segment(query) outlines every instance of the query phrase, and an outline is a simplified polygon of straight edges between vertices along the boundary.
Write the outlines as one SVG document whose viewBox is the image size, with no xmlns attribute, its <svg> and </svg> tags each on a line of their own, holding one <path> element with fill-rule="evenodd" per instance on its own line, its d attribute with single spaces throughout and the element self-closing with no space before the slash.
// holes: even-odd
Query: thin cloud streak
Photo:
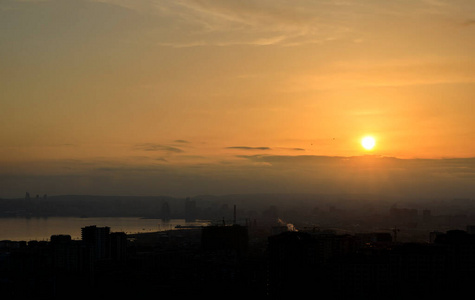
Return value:
<svg viewBox="0 0 475 300">
<path fill-rule="evenodd" d="M 346 38 L 353 39 L 350 34 L 366 35 L 365 28 L 358 25 L 364 21 L 375 16 L 383 15 L 394 18 L 416 19 L 422 16 L 427 16 L 434 18 L 450 13 L 458 12 L 457 5 L 447 1 L 432 1 L 428 0 L 412 1 L 394 1 L 390 3 L 371 0 L 354 2 L 346 1 L 294 1 L 290 4 L 286 1 L 234 1 L 230 0 L 218 1 L 201 0 L 175 1 L 164 1 L 154 2 L 142 0 L 96 0 L 102 2 L 128 8 L 142 14 L 173 20 L 174 26 L 170 26 L 170 33 L 177 29 L 186 31 L 179 39 L 177 34 L 167 36 L 158 40 L 156 45 L 179 48 L 210 46 L 228 46 L 245 45 L 264 46 L 269 45 L 292 46 L 320 43 Z"/>
<path fill-rule="evenodd" d="M 135 145 L 134 149 L 138 150 L 147 151 L 154 151 L 172 153 L 182 153 L 185 151 L 181 149 L 176 147 L 166 145 L 149 143 L 144 143 L 146 144 L 141 144 Z"/>
<path fill-rule="evenodd" d="M 271 148 L 269 147 L 257 147 L 241 146 L 234 146 L 230 147 L 226 147 L 226 149 L 232 149 L 249 150 L 271 150 Z"/>
</svg>

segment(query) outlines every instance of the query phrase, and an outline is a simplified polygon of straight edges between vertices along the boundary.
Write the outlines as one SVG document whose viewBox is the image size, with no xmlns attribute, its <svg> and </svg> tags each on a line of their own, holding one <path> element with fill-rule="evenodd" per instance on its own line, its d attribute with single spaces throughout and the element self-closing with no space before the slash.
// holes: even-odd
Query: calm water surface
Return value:
<svg viewBox="0 0 475 300">
<path fill-rule="evenodd" d="M 66 234 L 71 235 L 72 239 L 81 239 L 81 228 L 86 226 L 95 225 L 99 227 L 107 226 L 111 228 L 111 232 L 141 233 L 174 229 L 176 225 L 196 226 L 204 226 L 208 225 L 208 221 L 187 222 L 183 219 L 173 219 L 167 222 L 157 219 L 148 219 L 124 217 L 125 218 L 112 217 L 90 218 L 56 217 L 50 217 L 48 218 L 0 218 L 0 240 L 26 241 L 33 240 L 49 240 L 51 235 L 62 234 Z"/>
</svg>

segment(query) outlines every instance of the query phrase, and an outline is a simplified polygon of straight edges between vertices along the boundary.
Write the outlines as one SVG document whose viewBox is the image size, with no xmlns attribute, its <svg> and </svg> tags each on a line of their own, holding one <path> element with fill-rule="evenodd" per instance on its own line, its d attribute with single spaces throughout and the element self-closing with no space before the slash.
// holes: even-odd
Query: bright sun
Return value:
<svg viewBox="0 0 475 300">
<path fill-rule="evenodd" d="M 374 147 L 376 143 L 375 139 L 373 137 L 367 136 L 368 137 L 364 137 L 361 141 L 362 146 L 367 150 L 372 150 Z"/>
</svg>

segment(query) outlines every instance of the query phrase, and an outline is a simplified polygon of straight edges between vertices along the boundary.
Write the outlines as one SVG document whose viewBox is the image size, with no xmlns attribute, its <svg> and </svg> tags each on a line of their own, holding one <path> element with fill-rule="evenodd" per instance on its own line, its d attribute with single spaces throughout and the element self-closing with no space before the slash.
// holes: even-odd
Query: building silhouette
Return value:
<svg viewBox="0 0 475 300">
<path fill-rule="evenodd" d="M 283 297 L 302 296 L 306 295 L 312 291 L 317 283 L 322 286 L 321 290 L 326 287 L 329 287 L 334 283 L 329 281 L 330 277 L 328 272 L 330 272 L 328 263 L 332 260 L 342 257 L 354 252 L 358 245 L 358 241 L 354 236 L 346 235 L 338 235 L 330 233 L 321 233 L 313 234 L 308 232 L 290 231 L 268 237 L 269 281 L 269 289 L 268 293 L 273 297 Z"/>
<path fill-rule="evenodd" d="M 52 267 L 52 269 L 65 275 L 68 274 L 77 274 L 82 273 L 87 274 L 91 273 L 93 269 L 94 257 L 93 249 L 80 241 L 71 239 L 71 236 L 67 235 L 52 235 L 50 244 Z"/>
<path fill-rule="evenodd" d="M 263 237 L 261 241 L 249 234 L 246 226 L 233 224 L 198 228 L 176 229 L 163 232 L 126 235 L 122 232 L 110 232 L 109 227 L 88 226 L 81 229 L 82 240 L 72 240 L 70 235 L 52 235 L 50 241 L 32 241 L 26 242 L 0 241 L 0 289 L 4 299 L 62 299 L 72 295 L 83 297 L 98 295 L 110 298 L 148 296 L 154 293 L 163 297 L 169 296 L 186 298 L 199 296 L 236 298 L 252 296 L 272 299 L 299 298 L 311 294 L 334 299 L 396 299 L 415 298 L 426 299 L 438 297 L 453 299 L 471 292 L 475 274 L 475 237 L 472 226 L 467 226 L 467 231 L 455 230 L 434 233 L 431 242 L 417 243 L 396 243 L 387 232 L 372 232 L 352 234 L 338 234 L 327 230 L 289 231 Z"/>
<path fill-rule="evenodd" d="M 94 225 L 93 226 L 89 226 L 81 228 L 81 237 L 84 244 L 90 246 L 93 250 L 94 258 L 97 260 L 110 258 L 110 227 L 98 227 Z"/>
<path fill-rule="evenodd" d="M 246 269 L 247 265 L 249 239 L 247 227 L 236 225 L 208 226 L 202 228 L 201 241 L 201 256 L 200 260 L 202 264 L 198 276 L 204 280 L 201 286 L 210 297 L 217 298 L 227 294 L 232 291 L 232 297 L 236 297 L 240 295 L 244 297 L 249 294 L 248 286 L 250 269 Z"/>
<path fill-rule="evenodd" d="M 112 232 L 114 233 L 110 233 L 110 256 L 112 260 L 119 261 L 125 261 L 127 258 L 127 235 L 123 232 Z"/>
<path fill-rule="evenodd" d="M 201 236 L 202 248 L 205 252 L 216 254 L 228 254 L 235 255 L 239 259 L 246 255 L 248 248 L 249 239 L 247 227 L 236 225 L 230 226 L 211 226 L 203 227 Z"/>
</svg>

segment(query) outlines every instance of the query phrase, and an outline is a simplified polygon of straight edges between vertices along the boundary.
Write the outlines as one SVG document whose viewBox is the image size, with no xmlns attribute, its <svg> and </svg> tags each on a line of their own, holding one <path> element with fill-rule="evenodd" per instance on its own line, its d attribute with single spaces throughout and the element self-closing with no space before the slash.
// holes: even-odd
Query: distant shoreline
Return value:
<svg viewBox="0 0 475 300">
<path fill-rule="evenodd" d="M 72 239 L 80 239 L 81 235 L 81 228 L 87 226 L 110 227 L 112 232 L 123 232 L 127 234 L 137 234 L 155 232 L 161 232 L 171 230 L 177 230 L 176 226 L 180 225 L 185 227 L 190 225 L 205 226 L 210 222 L 206 220 L 198 220 L 195 222 L 186 222 L 185 219 L 173 219 L 167 222 L 163 222 L 159 219 L 150 218 L 128 217 L 95 217 L 89 218 L 69 217 L 27 218 L 18 217 L 14 218 L 0 218 L 0 241 L 4 240 L 17 241 L 34 241 L 48 240 L 54 235 L 70 235 Z"/>
</svg>

